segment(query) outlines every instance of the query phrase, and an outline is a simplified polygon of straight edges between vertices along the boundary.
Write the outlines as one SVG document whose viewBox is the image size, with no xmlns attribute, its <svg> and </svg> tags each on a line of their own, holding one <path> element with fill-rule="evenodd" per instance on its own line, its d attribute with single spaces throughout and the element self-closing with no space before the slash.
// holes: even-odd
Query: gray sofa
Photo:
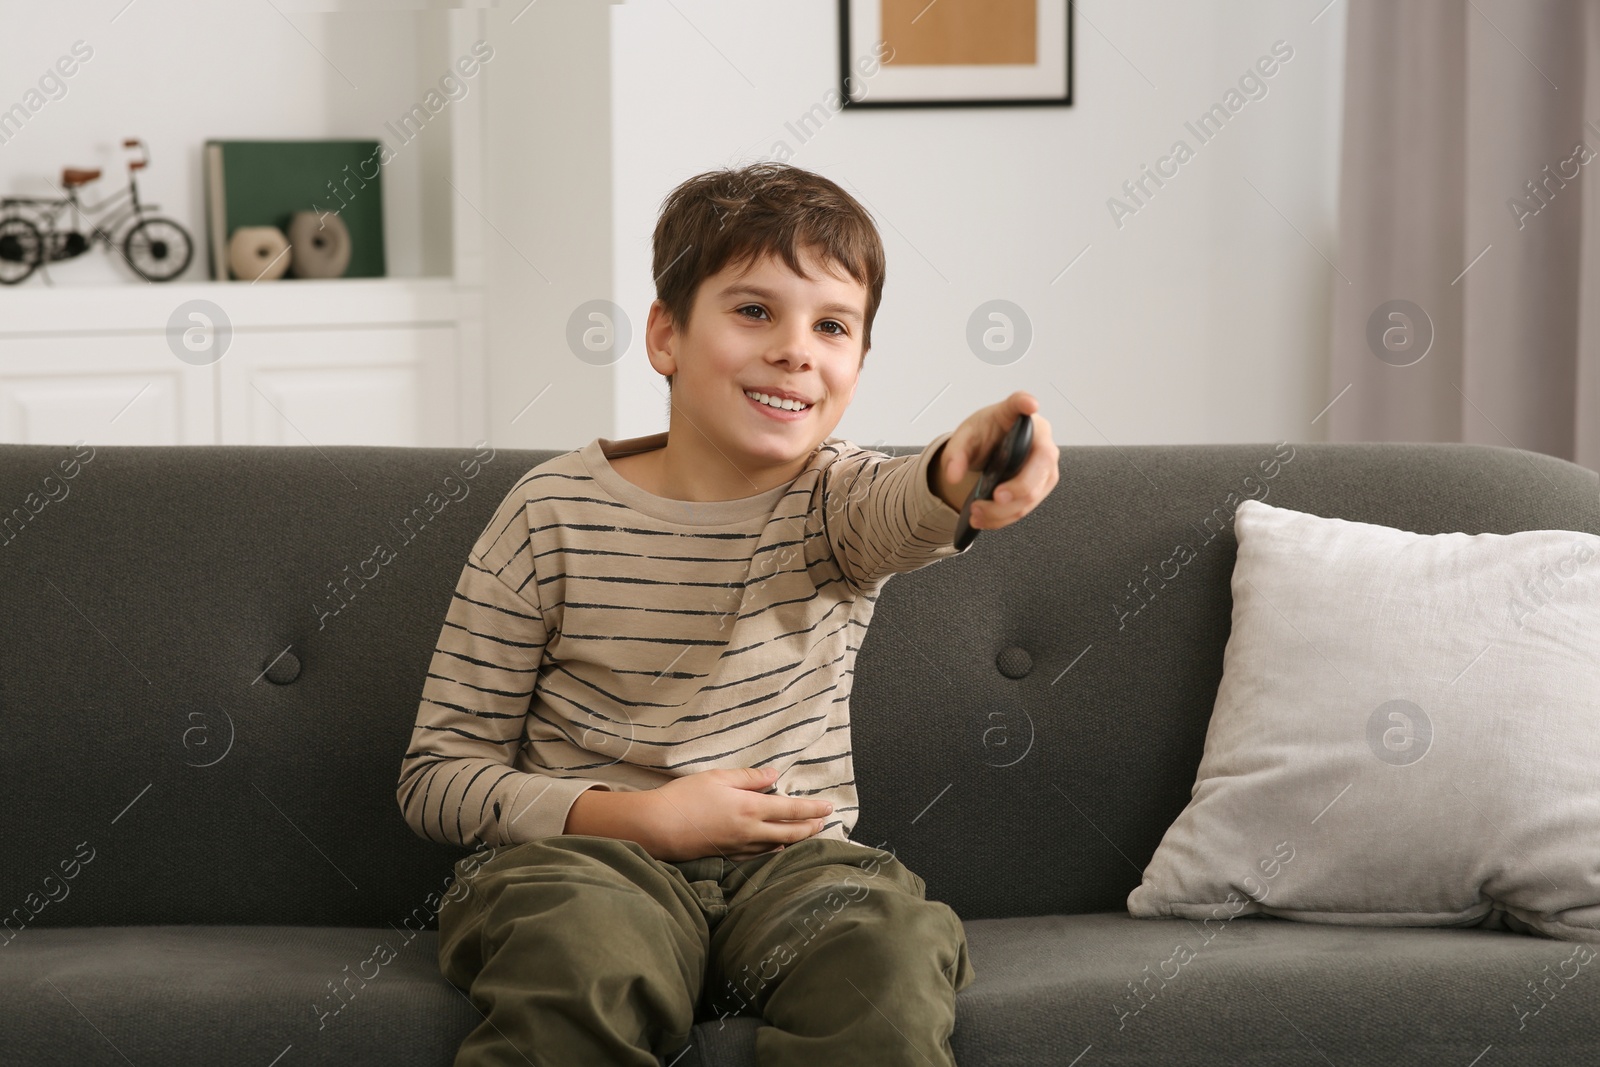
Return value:
<svg viewBox="0 0 1600 1067">
<path fill-rule="evenodd" d="M 436 970 L 436 910 L 460 851 L 419 840 L 402 822 L 394 791 L 429 656 L 466 551 L 513 480 L 553 452 L 501 450 L 466 477 L 469 449 L 16 446 L 0 446 L 0 694 L 6 758 L 0 868 L 0 1062 L 10 1065 L 447 1065 L 478 1013 Z M 855 838 L 893 851 L 966 921 L 976 981 L 960 994 L 953 1047 L 962 1066 L 1038 1064 L 1599 1064 L 1600 967 L 1575 963 L 1575 945 L 1495 930 L 1339 928 L 1255 917 L 1230 920 L 1207 940 L 1196 923 L 1128 918 L 1124 900 L 1190 792 L 1229 637 L 1233 507 L 1248 495 L 1290 508 L 1431 533 L 1561 528 L 1600 533 L 1596 474 L 1541 455 L 1476 445 L 1246 445 L 1063 448 L 1058 490 L 1020 525 L 983 534 L 965 556 L 889 580 L 859 658 L 853 710 L 862 813 Z M 754 1018 L 705 1022 L 674 1064 L 753 1064 Z M 1180 542 L 1197 552 L 1181 569 L 1170 562 Z"/>
</svg>

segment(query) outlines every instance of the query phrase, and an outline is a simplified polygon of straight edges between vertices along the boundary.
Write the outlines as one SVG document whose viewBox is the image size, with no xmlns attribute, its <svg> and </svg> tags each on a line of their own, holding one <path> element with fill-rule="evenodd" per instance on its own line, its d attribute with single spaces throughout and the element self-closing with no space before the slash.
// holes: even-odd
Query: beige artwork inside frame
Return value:
<svg viewBox="0 0 1600 1067">
<path fill-rule="evenodd" d="M 884 65 L 951 65 L 1034 64 L 1038 62 L 1038 14 L 1036 0 L 940 0 L 931 4 L 926 0 L 881 0 L 881 21 L 883 41 L 890 51 Z"/>
</svg>

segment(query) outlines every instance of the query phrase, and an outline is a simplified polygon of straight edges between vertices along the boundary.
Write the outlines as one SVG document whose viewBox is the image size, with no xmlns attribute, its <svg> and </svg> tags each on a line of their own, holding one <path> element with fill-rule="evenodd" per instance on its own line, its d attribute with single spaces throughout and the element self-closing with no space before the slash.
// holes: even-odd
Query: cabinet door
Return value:
<svg viewBox="0 0 1600 1067">
<path fill-rule="evenodd" d="M 16 337 L 0 340 L 0 442 L 36 444 L 69 444 L 78 440 L 105 445 L 211 444 L 215 435 L 214 367 L 188 365 L 174 356 L 162 333 L 113 336 Z"/>
<path fill-rule="evenodd" d="M 363 328 L 314 328 L 283 330 L 237 330 L 226 356 L 219 362 L 221 444 L 317 445 L 449 446 L 457 443 L 459 414 L 456 393 L 457 330 L 452 324 Z"/>
</svg>

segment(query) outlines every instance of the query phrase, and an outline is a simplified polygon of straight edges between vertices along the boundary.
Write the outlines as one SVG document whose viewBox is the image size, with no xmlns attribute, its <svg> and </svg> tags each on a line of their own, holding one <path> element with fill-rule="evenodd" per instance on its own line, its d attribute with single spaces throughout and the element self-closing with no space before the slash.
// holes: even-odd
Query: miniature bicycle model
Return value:
<svg viewBox="0 0 1600 1067">
<path fill-rule="evenodd" d="M 128 187 L 91 206 L 79 202 L 77 189 L 100 178 L 100 169 L 63 168 L 62 184 L 67 194 L 62 198 L 0 197 L 0 284 L 19 284 L 46 263 L 79 256 L 99 240 L 109 250 L 118 249 L 133 270 L 150 282 L 169 281 L 184 272 L 193 257 L 193 243 L 187 231 L 172 219 L 151 214 L 158 205 L 140 203 L 135 174 L 149 164 L 148 153 L 140 138 L 124 139 L 123 147 L 139 150 L 140 157 L 128 161 Z M 70 227 L 59 229 L 57 219 L 70 208 Z M 87 233 L 78 230 L 80 214 L 89 228 Z M 131 221 L 119 239 L 113 235 Z"/>
</svg>

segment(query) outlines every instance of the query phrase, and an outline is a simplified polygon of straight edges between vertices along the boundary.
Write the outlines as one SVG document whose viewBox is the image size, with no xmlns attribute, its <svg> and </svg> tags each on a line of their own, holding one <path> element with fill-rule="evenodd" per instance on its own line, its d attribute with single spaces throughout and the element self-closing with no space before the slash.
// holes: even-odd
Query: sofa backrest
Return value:
<svg viewBox="0 0 1600 1067">
<path fill-rule="evenodd" d="M 0 706 L 6 754 L 0 866 L 0 945 L 26 926 L 189 923 L 430 926 L 460 850 L 422 841 L 402 822 L 394 791 L 433 645 L 466 553 L 512 482 L 555 452 L 502 450 L 474 466 L 472 449 L 8 446 L 0 446 Z M 1220 675 L 1231 615 L 1232 511 L 1242 499 L 1427 533 L 1561 528 L 1600 533 L 1596 474 L 1556 459 L 1502 448 L 1458 445 L 1249 445 L 1062 448 L 1060 485 L 1039 510 L 1011 528 L 983 533 L 965 556 L 888 580 L 858 658 L 853 703 L 861 842 L 893 850 L 964 918 L 1120 910 L 1166 828 L 1187 801 Z"/>
</svg>

